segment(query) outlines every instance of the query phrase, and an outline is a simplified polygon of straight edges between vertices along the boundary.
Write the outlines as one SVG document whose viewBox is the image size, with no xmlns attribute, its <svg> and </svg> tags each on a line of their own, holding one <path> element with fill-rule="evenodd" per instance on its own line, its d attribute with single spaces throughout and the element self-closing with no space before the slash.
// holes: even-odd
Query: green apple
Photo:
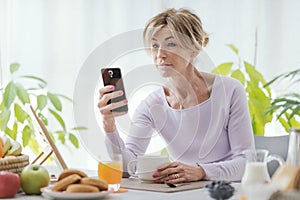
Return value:
<svg viewBox="0 0 300 200">
<path fill-rule="evenodd" d="M 40 165 L 27 165 L 22 171 L 20 175 L 21 181 L 21 186 L 23 190 L 26 194 L 34 195 L 38 195 L 41 194 L 40 188 L 47 186 L 49 184 L 50 178 L 49 173 L 46 168 Z"/>
</svg>

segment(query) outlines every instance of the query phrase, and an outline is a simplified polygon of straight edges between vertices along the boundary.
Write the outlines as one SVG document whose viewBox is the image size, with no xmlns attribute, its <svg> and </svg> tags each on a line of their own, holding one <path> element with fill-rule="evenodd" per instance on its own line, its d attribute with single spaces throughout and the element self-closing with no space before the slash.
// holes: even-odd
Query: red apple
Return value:
<svg viewBox="0 0 300 200">
<path fill-rule="evenodd" d="M 0 198 L 10 198 L 14 197 L 17 192 L 19 191 L 20 187 L 20 179 L 19 175 L 16 174 L 11 172 L 1 171 L 0 172 Z"/>
<path fill-rule="evenodd" d="M 45 167 L 38 165 L 27 165 L 22 171 L 20 176 L 21 180 L 21 186 L 24 192 L 27 194 L 33 195 L 37 195 L 41 194 L 41 193 L 40 189 L 48 185 L 50 180 L 49 173 Z"/>
</svg>

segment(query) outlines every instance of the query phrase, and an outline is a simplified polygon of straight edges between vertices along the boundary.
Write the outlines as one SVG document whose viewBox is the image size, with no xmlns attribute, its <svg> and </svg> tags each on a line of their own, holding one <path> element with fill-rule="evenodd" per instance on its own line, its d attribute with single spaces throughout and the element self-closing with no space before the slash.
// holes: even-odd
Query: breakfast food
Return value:
<svg viewBox="0 0 300 200">
<path fill-rule="evenodd" d="M 75 193 L 86 193 L 99 192 L 99 189 L 96 187 L 91 185 L 81 184 L 72 184 L 67 187 L 66 192 Z"/>
<path fill-rule="evenodd" d="M 105 181 L 98 179 L 97 179 L 86 177 L 87 178 L 82 178 L 80 181 L 81 184 L 90 185 L 97 187 L 100 191 L 102 190 L 106 190 L 108 189 L 108 185 Z"/>
<path fill-rule="evenodd" d="M 0 158 L 2 158 L 4 156 L 5 152 L 4 147 L 4 143 L 1 137 L 0 138 Z"/>
<path fill-rule="evenodd" d="M 299 190 L 300 188 L 300 167 L 291 165 L 292 164 L 285 163 L 279 167 L 272 177 L 272 184 L 279 186 L 280 190 L 284 192 L 288 192 L 294 190 Z"/>
<path fill-rule="evenodd" d="M 20 156 L 22 152 L 22 145 L 17 141 L 12 140 L 5 135 L 1 136 L 0 137 L 0 158 L 5 158 L 9 156 Z"/>
<path fill-rule="evenodd" d="M 287 163 L 286 163 L 282 165 L 277 169 L 272 177 L 272 184 L 278 186 L 280 190 L 285 191 L 289 191 L 294 189 L 295 188 L 294 185 L 296 174 L 297 176 L 298 167 L 292 165 Z"/>
<path fill-rule="evenodd" d="M 228 199 L 233 196 L 235 190 L 233 186 L 230 185 L 230 182 L 224 181 L 214 181 L 204 187 L 208 188 L 208 190 L 211 198 L 212 197 L 214 199 Z"/>
<path fill-rule="evenodd" d="M 80 176 L 76 174 L 73 174 L 57 182 L 51 189 L 53 191 L 62 191 L 66 190 L 69 185 L 79 182 L 81 179 L 81 177 Z"/>
<path fill-rule="evenodd" d="M 91 193 L 103 191 L 108 189 L 108 185 L 105 181 L 101 179 L 97 179 L 89 177 L 83 172 L 79 170 L 72 169 L 68 169 L 66 170 L 65 170 L 59 175 L 58 182 L 54 184 L 52 188 L 51 189 L 52 191 L 61 192 L 66 191 L 64 192 L 73 193 Z"/>
<path fill-rule="evenodd" d="M 299 190 L 300 188 L 300 169 L 299 166 L 295 176 L 293 180 L 293 184 L 292 182 L 293 186 L 293 189 Z"/>
<path fill-rule="evenodd" d="M 87 175 L 87 174 L 79 170 L 73 169 L 67 169 L 65 170 L 59 175 L 58 180 L 59 181 L 71 175 L 76 174 L 83 178 L 88 176 Z"/>
</svg>

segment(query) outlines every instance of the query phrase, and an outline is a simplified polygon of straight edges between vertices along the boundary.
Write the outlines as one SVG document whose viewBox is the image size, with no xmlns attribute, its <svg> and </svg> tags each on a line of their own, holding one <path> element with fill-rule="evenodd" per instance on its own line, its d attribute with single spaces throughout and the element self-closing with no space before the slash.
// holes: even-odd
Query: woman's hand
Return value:
<svg viewBox="0 0 300 200">
<path fill-rule="evenodd" d="M 162 176 L 163 178 L 156 180 L 157 183 L 162 182 L 167 182 L 175 184 L 176 183 L 188 182 L 197 181 L 202 179 L 206 176 L 205 172 L 201 166 L 195 166 L 184 164 L 180 162 L 171 162 L 173 163 L 169 163 L 162 166 L 157 169 L 157 172 L 152 175 L 154 178 Z"/>
<path fill-rule="evenodd" d="M 103 127 L 106 132 L 113 132 L 115 129 L 115 119 L 113 119 L 117 116 L 120 116 L 125 114 L 128 112 L 111 112 L 111 110 L 116 108 L 121 107 L 127 104 L 127 100 L 125 100 L 118 102 L 107 104 L 109 100 L 113 99 L 114 98 L 119 97 L 123 95 L 123 91 L 122 90 L 118 91 L 114 91 L 115 87 L 113 85 L 109 85 L 104 87 L 99 90 L 99 98 L 98 107 L 103 119 Z"/>
</svg>

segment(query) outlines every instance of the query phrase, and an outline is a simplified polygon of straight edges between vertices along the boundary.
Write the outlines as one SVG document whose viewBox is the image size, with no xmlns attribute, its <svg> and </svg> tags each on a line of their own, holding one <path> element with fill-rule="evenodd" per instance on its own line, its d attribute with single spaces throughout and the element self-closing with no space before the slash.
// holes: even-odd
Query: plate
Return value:
<svg viewBox="0 0 300 200">
<path fill-rule="evenodd" d="M 50 189 L 50 187 L 45 187 L 47 188 L 43 188 L 43 190 L 42 195 L 48 198 L 67 199 L 93 199 L 97 198 L 98 199 L 103 198 L 110 194 L 112 192 L 106 191 L 105 191 L 94 193 L 75 193 L 59 192 L 55 192 Z"/>
</svg>

